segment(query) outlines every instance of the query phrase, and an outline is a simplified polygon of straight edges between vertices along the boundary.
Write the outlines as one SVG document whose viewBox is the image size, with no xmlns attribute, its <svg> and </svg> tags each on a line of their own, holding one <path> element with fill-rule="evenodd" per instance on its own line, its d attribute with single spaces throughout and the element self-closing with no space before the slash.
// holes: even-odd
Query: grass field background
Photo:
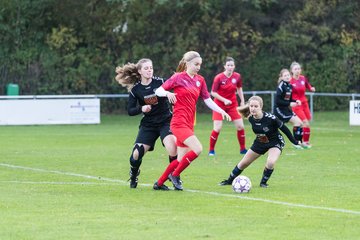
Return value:
<svg viewBox="0 0 360 240">
<path fill-rule="evenodd" d="M 158 141 L 155 150 L 144 156 L 138 189 L 130 189 L 128 180 L 129 164 L 128 160 L 137 131 L 140 118 L 123 115 L 102 116 L 101 125 L 19 126 L 0 126 L 0 239 L 360 239 L 359 227 L 360 219 L 360 127 L 350 127 L 347 112 L 316 112 L 312 127 L 311 141 L 314 147 L 309 150 L 294 150 L 287 139 L 287 144 L 270 180 L 268 190 L 258 187 L 266 157 L 261 157 L 242 173 L 252 179 L 253 187 L 249 194 L 236 194 L 228 187 L 217 186 L 226 177 L 241 158 L 234 128 L 232 123 L 225 123 L 216 147 L 216 157 L 207 157 L 208 140 L 212 127 L 211 115 L 201 114 L 197 117 L 196 134 L 204 145 L 204 152 L 182 175 L 184 191 L 159 192 L 152 190 L 152 186 L 165 168 L 168 162 L 165 150 Z M 245 121 L 248 148 L 254 139 L 249 123 Z"/>
</svg>

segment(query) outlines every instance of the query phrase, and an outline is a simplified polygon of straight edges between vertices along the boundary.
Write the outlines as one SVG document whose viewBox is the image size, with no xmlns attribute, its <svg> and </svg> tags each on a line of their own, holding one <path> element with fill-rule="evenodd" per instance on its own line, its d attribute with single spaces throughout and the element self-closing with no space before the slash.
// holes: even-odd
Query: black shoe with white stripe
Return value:
<svg viewBox="0 0 360 240">
<path fill-rule="evenodd" d="M 129 176 L 130 174 L 130 177 L 128 181 L 130 181 L 130 188 L 136 188 L 138 183 L 138 177 L 140 173 L 140 169 L 138 169 L 138 171 L 134 173 L 133 169 L 130 169 Z"/>
</svg>

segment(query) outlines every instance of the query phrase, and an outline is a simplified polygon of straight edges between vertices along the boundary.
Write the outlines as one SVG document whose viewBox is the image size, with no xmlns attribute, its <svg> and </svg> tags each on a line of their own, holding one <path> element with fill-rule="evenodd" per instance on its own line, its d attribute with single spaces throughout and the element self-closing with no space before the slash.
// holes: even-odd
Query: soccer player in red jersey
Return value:
<svg viewBox="0 0 360 240">
<path fill-rule="evenodd" d="M 173 183 L 175 190 L 183 190 L 182 182 L 180 180 L 180 173 L 186 169 L 190 164 L 194 160 L 199 156 L 203 149 L 202 145 L 198 139 L 194 134 L 194 124 L 196 108 L 196 103 L 199 97 L 201 97 L 209 108 L 220 113 L 223 117 L 230 121 L 231 117 L 212 100 L 208 91 L 205 80 L 202 76 L 198 74 L 202 63 L 202 59 L 199 53 L 194 51 L 190 51 L 185 53 L 177 68 L 176 73 L 161 86 L 156 90 L 155 94 L 161 97 L 166 96 L 170 103 L 174 104 L 173 113 L 173 117 L 171 121 L 170 127 L 177 140 L 178 161 L 174 161 L 170 163 L 162 175 L 156 183 L 159 187 L 169 178 Z M 173 89 L 173 92 L 168 91 Z"/>
<path fill-rule="evenodd" d="M 302 70 L 300 64 L 296 62 L 293 62 L 290 67 L 290 70 L 292 74 L 292 79 L 291 77 L 290 83 L 292 86 L 292 96 L 294 100 L 301 100 L 301 105 L 296 106 L 292 107 L 293 112 L 302 120 L 303 124 L 303 142 L 302 146 L 305 148 L 311 148 L 311 144 L 309 143 L 310 135 L 310 127 L 311 113 L 309 107 L 308 101 L 305 94 L 306 90 L 310 90 L 311 92 L 315 92 L 315 87 L 313 87 L 305 76 L 300 74 Z"/>
<path fill-rule="evenodd" d="M 240 154 L 244 154 L 248 151 L 245 147 L 245 135 L 243 119 L 237 110 L 238 104 L 236 92 L 240 98 L 240 106 L 243 106 L 245 104 L 243 92 L 242 87 L 242 79 L 240 74 L 234 71 L 235 67 L 235 62 L 232 57 L 228 57 L 225 59 L 224 72 L 220 73 L 216 75 L 213 82 L 211 94 L 214 98 L 214 102 L 229 114 L 237 130 L 237 137 L 240 147 Z M 210 136 L 209 152 L 209 156 L 215 156 L 215 146 L 223 124 L 223 120 L 222 115 L 215 111 L 213 111 L 213 129 Z"/>
</svg>

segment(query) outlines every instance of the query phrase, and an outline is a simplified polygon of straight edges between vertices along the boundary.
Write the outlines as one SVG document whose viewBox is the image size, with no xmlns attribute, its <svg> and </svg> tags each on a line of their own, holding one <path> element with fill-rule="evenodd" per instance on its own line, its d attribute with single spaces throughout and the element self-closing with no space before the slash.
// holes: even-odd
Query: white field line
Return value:
<svg viewBox="0 0 360 240">
<path fill-rule="evenodd" d="M 111 183 L 103 182 L 105 183 L 93 182 L 60 182 L 42 181 L 0 181 L 0 185 L 2 183 L 9 183 L 20 184 L 24 184 L 43 185 L 110 185 L 115 186 L 113 185 L 118 185 L 118 183 Z"/>
<path fill-rule="evenodd" d="M 300 208 L 321 210 L 359 215 L 360 215 L 360 211 L 349 210 L 347 209 L 335 208 L 316 206 L 301 204 L 292 203 L 274 200 L 250 197 L 238 194 L 227 194 L 215 192 L 211 192 L 198 190 L 185 189 L 187 192 L 204 194 L 222 197 L 239 198 L 245 200 L 253 201 L 262 202 L 281 205 Z M 0 163 L 0 167 L 1 166 L 14 169 L 19 169 L 33 171 L 58 174 L 63 175 L 72 176 L 102 181 L 116 183 L 123 185 L 128 185 L 127 181 L 120 180 L 107 178 L 74 173 L 54 170 L 50 170 L 35 168 L 20 166 L 13 165 L 4 163 Z M 150 184 L 138 184 L 144 186 L 153 186 Z M 16 182 L 14 181 L 2 181 L 5 182 Z M 66 181 L 64 184 L 68 184 Z M 78 184 L 82 184 L 80 181 Z"/>
<path fill-rule="evenodd" d="M 359 134 L 359 132 L 355 131 L 358 129 L 354 128 L 350 129 L 334 128 L 330 128 L 316 127 L 311 127 L 312 130 L 317 130 L 329 132 L 346 132 L 354 134 Z"/>
</svg>

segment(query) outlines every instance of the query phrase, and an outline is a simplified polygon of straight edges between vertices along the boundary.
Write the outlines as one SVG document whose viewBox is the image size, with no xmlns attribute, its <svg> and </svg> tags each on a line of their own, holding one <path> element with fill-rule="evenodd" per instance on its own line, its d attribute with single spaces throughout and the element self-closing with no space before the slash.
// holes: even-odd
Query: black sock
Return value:
<svg viewBox="0 0 360 240">
<path fill-rule="evenodd" d="M 302 141 L 303 131 L 302 127 L 293 127 L 293 133 L 295 140 L 303 142 Z"/>
<path fill-rule="evenodd" d="M 170 163 L 175 160 L 177 159 L 177 155 L 175 156 L 170 156 L 169 154 L 169 163 Z"/>
<path fill-rule="evenodd" d="M 240 175 L 243 170 L 239 169 L 237 165 L 236 165 L 232 171 L 228 179 L 229 182 L 232 182 L 236 177 Z"/>
<path fill-rule="evenodd" d="M 264 172 L 263 170 L 263 175 L 261 181 L 261 183 L 266 184 L 274 170 L 275 169 L 269 169 L 265 167 Z"/>
</svg>

